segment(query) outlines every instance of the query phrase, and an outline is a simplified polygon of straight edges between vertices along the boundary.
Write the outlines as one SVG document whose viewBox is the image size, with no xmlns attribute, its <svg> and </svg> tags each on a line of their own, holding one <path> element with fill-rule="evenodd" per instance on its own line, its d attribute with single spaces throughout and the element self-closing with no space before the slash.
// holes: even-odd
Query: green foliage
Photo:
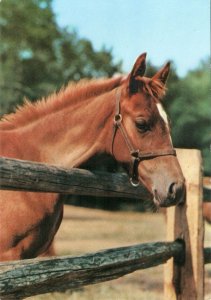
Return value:
<svg viewBox="0 0 211 300">
<path fill-rule="evenodd" d="M 181 148 L 194 148 L 202 150 L 204 161 L 204 168 L 205 174 L 210 175 L 211 173 L 211 155 L 210 151 L 211 133 L 210 127 L 211 123 L 211 110 L 209 88 L 210 90 L 210 83 L 209 64 L 208 59 L 200 63 L 199 67 L 192 71 L 189 71 L 185 77 L 180 79 L 175 77 L 174 71 L 169 81 L 169 91 L 166 97 L 166 106 L 172 121 L 172 135 L 175 146 Z"/>
<path fill-rule="evenodd" d="M 102 49 L 99 51 L 95 51 L 90 41 L 79 38 L 76 32 L 70 32 L 66 29 L 59 28 L 55 20 L 55 16 L 51 8 L 52 0 L 24 0 L 20 1 L 12 0 L 2 0 L 0 4 L 0 27 L 1 35 L 0 54 L 1 68 L 0 77 L 1 99 L 1 107 L 2 113 L 10 112 L 15 106 L 23 101 L 23 97 L 26 96 L 32 100 L 37 99 L 54 91 L 71 80 L 78 80 L 85 77 L 95 77 L 110 76 L 117 72 L 121 71 L 121 63 L 113 63 L 113 58 L 110 50 Z"/>
</svg>

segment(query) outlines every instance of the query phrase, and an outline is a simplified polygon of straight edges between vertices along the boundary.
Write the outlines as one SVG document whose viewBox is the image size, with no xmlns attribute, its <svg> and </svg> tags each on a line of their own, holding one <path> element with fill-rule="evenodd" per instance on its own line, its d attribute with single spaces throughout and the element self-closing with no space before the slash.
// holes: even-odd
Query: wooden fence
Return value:
<svg viewBox="0 0 211 300">
<path fill-rule="evenodd" d="M 204 248 L 203 243 L 202 192 L 201 156 L 198 150 L 184 150 L 180 149 L 177 151 L 179 160 L 186 178 L 187 189 L 186 204 L 167 209 L 167 241 L 163 242 L 151 243 L 105 250 L 76 257 L 71 256 L 28 260 L 4 263 L 0 263 L 0 299 L 21 299 L 32 295 L 75 288 L 86 285 L 110 280 L 138 270 L 165 263 L 164 294 L 164 299 L 192 299 L 202 300 L 204 291 L 204 263 L 211 263 L 211 248 Z M 75 169 L 67 170 L 47 165 L 4 158 L 0 158 L 0 189 L 21 190 L 40 192 L 68 193 L 66 194 L 122 197 L 151 200 L 151 196 L 143 186 L 135 188 L 130 185 L 126 174 L 112 174 Z"/>
</svg>

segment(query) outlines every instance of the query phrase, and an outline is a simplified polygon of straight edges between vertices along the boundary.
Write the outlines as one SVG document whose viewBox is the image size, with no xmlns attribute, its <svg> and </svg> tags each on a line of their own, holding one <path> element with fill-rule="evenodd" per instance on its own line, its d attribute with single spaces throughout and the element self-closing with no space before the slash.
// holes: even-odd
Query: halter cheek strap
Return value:
<svg viewBox="0 0 211 300">
<path fill-rule="evenodd" d="M 130 176 L 130 181 L 133 186 L 136 187 L 139 185 L 138 166 L 140 161 L 145 159 L 154 158 L 160 156 L 165 156 L 169 155 L 176 156 L 176 150 L 172 148 L 168 149 L 158 150 L 151 152 L 141 152 L 139 149 L 135 150 L 129 138 L 124 126 L 122 122 L 123 121 L 121 113 L 120 103 L 121 97 L 121 90 L 117 88 L 116 97 L 116 110 L 114 118 L 113 134 L 112 139 L 111 150 L 112 156 L 113 154 L 114 142 L 117 130 L 119 129 L 123 137 L 129 151 L 131 157 Z"/>
</svg>

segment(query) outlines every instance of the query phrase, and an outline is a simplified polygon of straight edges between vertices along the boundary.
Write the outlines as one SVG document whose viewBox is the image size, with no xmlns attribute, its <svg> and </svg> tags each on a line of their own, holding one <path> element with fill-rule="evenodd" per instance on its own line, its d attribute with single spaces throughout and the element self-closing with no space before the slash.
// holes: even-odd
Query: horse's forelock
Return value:
<svg viewBox="0 0 211 300">
<path fill-rule="evenodd" d="M 141 90 L 145 93 L 151 96 L 156 102 L 160 102 L 161 98 L 162 99 L 166 92 L 166 86 L 159 80 L 145 77 L 141 77 L 139 75 L 136 79 L 141 83 Z"/>
</svg>

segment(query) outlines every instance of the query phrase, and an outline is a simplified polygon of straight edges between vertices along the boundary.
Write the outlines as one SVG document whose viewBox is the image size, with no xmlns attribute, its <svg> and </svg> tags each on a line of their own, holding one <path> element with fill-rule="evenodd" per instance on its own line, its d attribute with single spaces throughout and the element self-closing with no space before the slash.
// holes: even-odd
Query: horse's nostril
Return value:
<svg viewBox="0 0 211 300">
<path fill-rule="evenodd" d="M 169 187 L 168 195 L 171 199 L 176 201 L 177 202 L 182 203 L 184 200 L 185 190 L 185 186 L 183 182 L 176 182 L 172 183 Z"/>
<path fill-rule="evenodd" d="M 157 206 L 166 207 L 179 204 L 183 204 L 185 201 L 185 182 L 181 180 L 182 181 L 178 180 L 178 182 L 172 182 L 169 186 L 166 194 L 165 190 L 159 189 L 154 189 L 153 188 L 154 202 Z"/>
<path fill-rule="evenodd" d="M 174 197 L 175 197 L 176 191 L 176 183 L 172 183 L 169 187 L 169 191 L 168 192 L 169 196 Z"/>
</svg>

